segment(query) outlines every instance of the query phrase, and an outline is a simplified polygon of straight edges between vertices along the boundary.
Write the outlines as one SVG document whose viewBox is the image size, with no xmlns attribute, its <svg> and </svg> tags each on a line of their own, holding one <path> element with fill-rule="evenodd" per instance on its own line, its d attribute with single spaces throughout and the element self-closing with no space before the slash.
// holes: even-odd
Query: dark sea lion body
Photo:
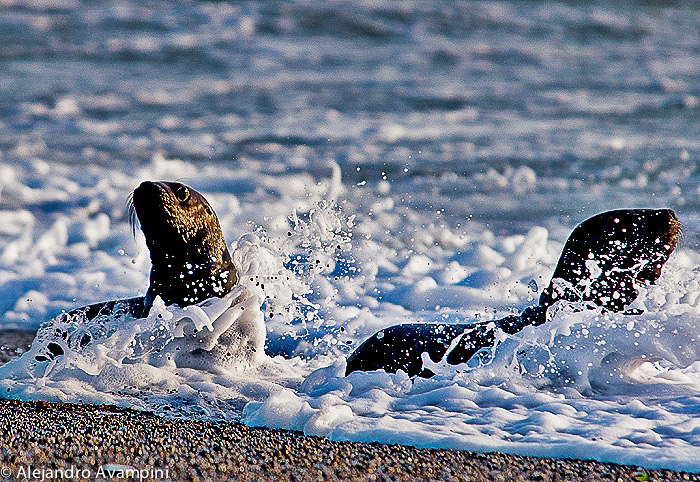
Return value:
<svg viewBox="0 0 700 482">
<path fill-rule="evenodd" d="M 496 344 L 496 328 L 508 334 L 517 333 L 526 326 L 544 324 L 547 308 L 560 299 L 587 302 L 613 312 L 623 311 L 638 295 L 635 286 L 653 284 L 660 275 L 664 264 L 677 244 L 680 223 L 672 210 L 635 209 L 610 211 L 595 216 L 578 225 L 567 240 L 549 286 L 542 293 L 537 306 L 526 308 L 521 315 L 513 315 L 497 321 L 466 324 L 418 323 L 397 325 L 382 330 L 365 341 L 347 359 L 346 375 L 354 371 L 384 370 L 393 373 L 403 369 L 409 376 L 431 377 L 434 373 L 423 366 L 422 354 L 426 353 L 435 364 L 446 356 L 447 363 L 454 365 L 468 362 L 483 349 Z"/>
<path fill-rule="evenodd" d="M 99 315 L 107 316 L 119 313 L 127 313 L 136 318 L 147 316 L 156 296 L 160 296 L 166 305 L 188 306 L 213 297 L 222 297 L 229 293 L 237 281 L 237 274 L 225 242 L 218 219 L 214 211 L 204 197 L 196 191 L 180 183 L 174 182 L 147 182 L 142 183 L 133 193 L 131 208 L 132 220 L 135 213 L 145 237 L 151 260 L 150 284 L 145 296 L 97 303 L 73 310 L 65 316 L 82 316 L 89 321 Z M 56 343 L 48 345 L 49 357 L 63 354 L 63 349 Z"/>
</svg>

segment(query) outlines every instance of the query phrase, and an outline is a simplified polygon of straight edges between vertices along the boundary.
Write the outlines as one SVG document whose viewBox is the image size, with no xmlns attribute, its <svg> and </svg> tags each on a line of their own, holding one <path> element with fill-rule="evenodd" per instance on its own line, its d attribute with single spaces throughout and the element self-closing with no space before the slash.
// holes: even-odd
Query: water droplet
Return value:
<svg viewBox="0 0 700 482">
<path fill-rule="evenodd" d="M 538 285 L 535 279 L 533 279 L 529 281 L 527 286 L 531 291 L 536 293 L 538 290 Z"/>
</svg>

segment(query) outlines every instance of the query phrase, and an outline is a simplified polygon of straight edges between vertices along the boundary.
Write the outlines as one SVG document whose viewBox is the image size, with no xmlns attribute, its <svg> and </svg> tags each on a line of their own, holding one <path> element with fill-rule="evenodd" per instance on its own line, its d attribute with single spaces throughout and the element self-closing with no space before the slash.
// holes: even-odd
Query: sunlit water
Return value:
<svg viewBox="0 0 700 482">
<path fill-rule="evenodd" d="M 35 329 L 45 322 L 30 353 L 0 369 L 2 397 L 89 403 L 114 403 L 170 416 L 230 419 L 343 439 L 601 460 L 700 471 L 699 227 L 700 223 L 700 13 L 691 2 L 664 7 L 652 2 L 556 4 L 532 2 L 364 3 L 49 2 L 9 0 L 0 3 L 0 326 Z M 486 366 L 439 366 L 433 379 L 412 381 L 402 374 L 356 373 L 344 378 L 344 357 L 368 335 L 399 322 L 490 320 L 532 305 L 550 277 L 566 237 L 577 223 L 599 211 L 623 207 L 670 207 L 678 212 L 686 236 L 656 285 L 644 291 L 635 304 L 644 313 L 626 316 L 557 305 L 546 324 L 503 339 Z M 145 320 L 122 315 L 87 321 L 56 316 L 84 304 L 145 293 L 150 262 L 142 235 L 132 236 L 125 205 L 129 192 L 144 180 L 179 179 L 203 193 L 217 212 L 243 283 L 229 297 L 188 308 L 157 306 Z M 67 354 L 41 363 L 34 357 L 59 338 Z M 231 327 L 246 337 L 223 343 L 220 335 Z M 188 356 L 197 347 L 214 348 L 211 357 Z"/>
</svg>

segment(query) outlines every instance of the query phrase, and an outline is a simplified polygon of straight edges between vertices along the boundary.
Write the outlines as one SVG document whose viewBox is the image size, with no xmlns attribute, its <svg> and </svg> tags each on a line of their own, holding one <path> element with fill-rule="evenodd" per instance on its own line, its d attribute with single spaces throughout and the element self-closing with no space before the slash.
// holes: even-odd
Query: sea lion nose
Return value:
<svg viewBox="0 0 700 482">
<path fill-rule="evenodd" d="M 673 210 L 667 209 L 663 210 L 668 219 L 668 241 L 672 250 L 676 245 L 682 232 L 681 224 L 676 214 Z"/>
<path fill-rule="evenodd" d="M 140 184 L 133 192 L 132 200 L 135 212 L 144 233 L 154 228 L 154 224 L 160 225 L 163 218 L 162 214 L 164 205 L 168 190 L 161 182 L 145 181 Z"/>
<path fill-rule="evenodd" d="M 134 204 L 138 210 L 140 204 L 144 202 L 150 203 L 162 197 L 167 191 L 167 188 L 162 182 L 144 181 L 134 190 L 133 195 Z"/>
<path fill-rule="evenodd" d="M 659 209 L 654 212 L 654 218 L 655 222 L 651 225 L 662 231 L 664 240 L 670 240 L 674 246 L 681 228 L 680 222 L 675 212 L 670 209 Z"/>
<path fill-rule="evenodd" d="M 662 209 L 655 209 L 651 210 L 656 217 L 662 219 L 667 219 L 671 223 L 678 220 L 676 213 L 673 210 L 666 208 Z"/>
<path fill-rule="evenodd" d="M 140 194 L 155 193 L 160 192 L 163 188 L 163 183 L 151 181 L 143 181 L 134 191 L 135 196 L 138 192 Z"/>
</svg>

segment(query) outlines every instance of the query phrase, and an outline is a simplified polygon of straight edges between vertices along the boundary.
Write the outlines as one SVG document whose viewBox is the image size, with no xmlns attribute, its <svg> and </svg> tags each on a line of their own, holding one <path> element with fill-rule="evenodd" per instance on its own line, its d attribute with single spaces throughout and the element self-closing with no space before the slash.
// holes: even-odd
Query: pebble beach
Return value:
<svg viewBox="0 0 700 482">
<path fill-rule="evenodd" d="M 335 481 L 356 480 L 394 481 L 403 480 L 470 481 L 645 481 L 700 480 L 700 475 L 666 470 L 647 470 L 637 467 L 576 460 L 557 460 L 492 453 L 486 454 L 436 449 L 422 450 L 407 446 L 372 443 L 339 442 L 289 431 L 247 427 L 237 422 L 208 422 L 164 419 L 151 413 L 128 410 L 115 407 L 4 400 L 0 403 L 1 475 L 7 480 L 47 479 L 107 480 L 126 477 L 135 480 Z"/>
</svg>

